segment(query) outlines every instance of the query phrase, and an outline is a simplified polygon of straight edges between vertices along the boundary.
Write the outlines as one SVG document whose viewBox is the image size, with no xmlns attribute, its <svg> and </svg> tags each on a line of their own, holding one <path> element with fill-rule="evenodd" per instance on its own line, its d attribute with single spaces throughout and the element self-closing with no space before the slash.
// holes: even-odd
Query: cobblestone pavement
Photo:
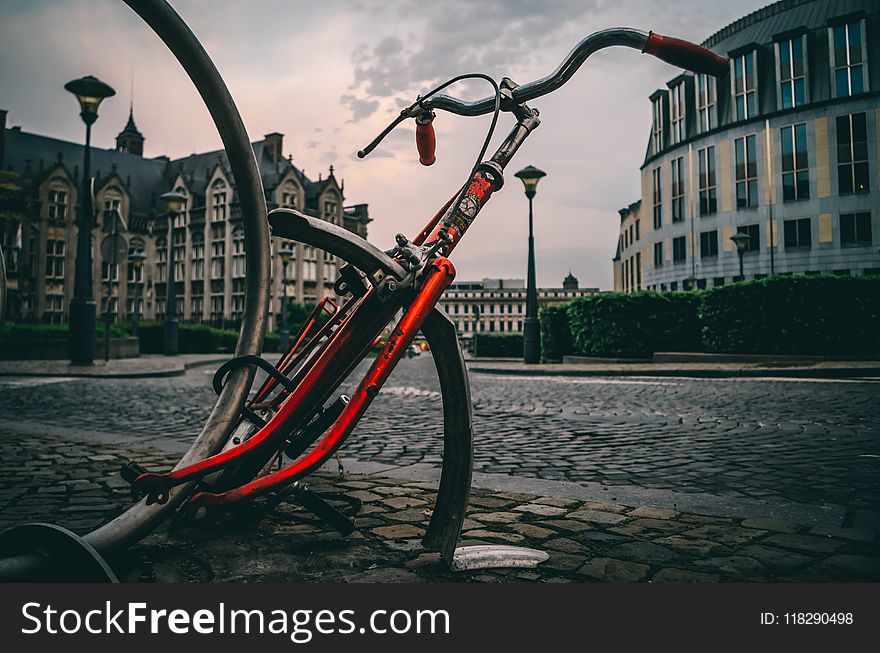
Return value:
<svg viewBox="0 0 880 653">
<path fill-rule="evenodd" d="M 539 478 L 716 495 L 722 497 L 844 506 L 852 516 L 854 510 L 876 512 L 880 506 L 880 382 L 867 380 L 712 379 L 527 377 L 471 374 L 476 436 L 475 471 Z M 155 446 L 184 448 L 198 431 L 215 398 L 209 384 L 213 367 L 190 370 L 185 376 L 165 379 L 76 379 L 0 378 L 0 423 L 16 423 L 30 433 L 38 433 L 44 424 L 84 432 L 97 431 Z M 422 463 L 439 466 L 442 452 L 440 396 L 431 358 L 425 355 L 402 362 L 342 451 L 344 458 L 400 465 Z"/>
<path fill-rule="evenodd" d="M 181 525 L 171 531 L 164 525 L 121 558 L 110 561 L 122 580 L 135 581 L 140 575 L 161 582 L 238 581 L 283 582 L 579 582 L 880 581 L 880 553 L 874 532 L 845 529 L 810 528 L 775 519 L 722 519 L 661 509 L 551 498 L 519 493 L 474 493 L 460 544 L 513 544 L 541 549 L 551 556 L 536 569 L 449 572 L 435 553 L 426 552 L 420 543 L 436 495 L 434 483 L 408 482 L 374 476 L 349 476 L 340 480 L 320 474 L 312 484 L 319 491 L 344 492 L 363 502 L 356 523 L 358 530 L 345 539 L 285 503 L 262 520 L 225 524 L 222 530 Z M 25 522 L 52 521 L 82 534 L 107 520 L 130 503 L 127 485 L 117 476 L 120 465 L 132 454 L 151 466 L 170 466 L 174 456 L 130 444 L 60 443 L 45 437 L 20 437 L 5 427 L 0 433 L 0 529 Z"/>
</svg>

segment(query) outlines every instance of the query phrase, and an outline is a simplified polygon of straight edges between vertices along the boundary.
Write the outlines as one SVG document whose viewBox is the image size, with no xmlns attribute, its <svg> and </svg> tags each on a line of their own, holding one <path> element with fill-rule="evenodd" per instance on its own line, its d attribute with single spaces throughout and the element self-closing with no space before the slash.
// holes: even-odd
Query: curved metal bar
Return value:
<svg viewBox="0 0 880 653">
<path fill-rule="evenodd" d="M 247 259 L 245 287 L 245 310 L 235 355 L 260 354 L 267 325 L 270 270 L 267 212 L 263 187 L 251 144 L 240 115 L 226 86 L 210 58 L 196 37 L 177 13 L 163 0 L 124 0 L 128 5 L 145 21 L 170 49 L 192 80 L 211 114 L 226 150 L 241 206 Z M 190 495 L 195 483 L 172 489 L 168 503 L 147 505 L 144 500 L 108 523 L 86 535 L 84 539 L 102 554 L 118 551 L 137 541 L 150 532 Z M 189 465 L 219 451 L 237 422 L 254 377 L 254 368 L 242 368 L 232 372 L 200 434 L 176 467 Z"/>
<path fill-rule="evenodd" d="M 5 261 L 2 246 L 0 246 L 0 338 L 2 338 L 2 331 L 5 321 L 5 315 L 7 291 L 7 283 Z"/>
<path fill-rule="evenodd" d="M 422 332 L 429 344 L 437 371 L 442 395 L 444 420 L 444 451 L 440 483 L 434 509 L 423 543 L 426 548 L 440 552 L 447 565 L 452 566 L 453 557 L 467 510 L 473 470 L 473 427 L 472 406 L 467 371 L 454 324 L 440 306 L 436 306 L 422 326 Z"/>
<path fill-rule="evenodd" d="M 580 41 L 554 72 L 543 78 L 516 87 L 512 93 L 514 101 L 521 103 L 540 97 L 558 89 L 570 79 L 589 56 L 601 49 L 612 46 L 623 46 L 643 50 L 647 42 L 648 32 L 629 28 L 611 28 L 594 33 Z M 438 109 L 465 116 L 480 116 L 494 111 L 495 97 L 489 97 L 473 102 L 466 102 L 445 94 L 437 95 L 422 103 L 423 108 Z"/>
</svg>

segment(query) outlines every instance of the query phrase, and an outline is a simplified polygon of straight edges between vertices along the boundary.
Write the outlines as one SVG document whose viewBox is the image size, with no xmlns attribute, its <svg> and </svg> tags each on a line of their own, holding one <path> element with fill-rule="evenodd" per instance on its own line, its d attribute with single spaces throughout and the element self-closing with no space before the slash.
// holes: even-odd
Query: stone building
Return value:
<svg viewBox="0 0 880 653">
<path fill-rule="evenodd" d="M 244 305 L 245 250 L 238 197 L 225 153 L 221 150 L 172 159 L 164 156 L 144 158 L 144 137 L 136 128 L 132 112 L 113 149 L 92 148 L 91 160 L 96 212 L 93 240 L 93 293 L 100 311 L 106 310 L 109 284 L 112 313 L 126 322 L 138 311 L 142 319 L 164 319 L 168 271 L 168 224 L 160 196 L 171 189 L 187 196 L 185 207 L 172 224 L 171 245 L 174 249 L 177 314 L 180 321 L 235 327 L 241 318 Z M 0 171 L 8 199 L 0 209 L 0 241 L 6 254 L 9 283 L 8 319 L 14 321 L 65 322 L 73 290 L 77 230 L 75 220 L 82 181 L 83 146 L 22 130 L 18 127 L 6 128 L 6 111 L 0 111 Z M 306 176 L 283 152 L 283 134 L 271 133 L 253 145 L 269 208 L 290 207 L 345 227 L 365 237 L 370 219 L 366 203 L 344 207 L 344 182 L 338 182 L 333 167 L 315 181 Z M 291 301 L 314 302 L 332 293 L 339 262 L 327 253 L 296 243 L 287 272 L 287 294 Z M 101 260 L 100 243 L 110 229 L 117 208 L 128 228 L 129 253 L 141 253 L 147 258 L 140 269 L 127 262 L 114 267 Z M 272 316 L 279 315 L 282 292 L 282 265 L 278 253 L 283 240 L 272 238 Z"/>
<path fill-rule="evenodd" d="M 651 95 L 653 121 L 646 155 L 641 168 L 641 199 L 619 211 L 620 229 L 614 264 L 615 291 L 701 289 L 731 282 L 739 277 L 738 255 L 731 236 L 738 232 L 750 236 L 742 263 L 746 280 L 774 274 L 832 274 L 859 275 L 880 273 L 880 150 L 880 4 L 875 0 L 781 0 L 748 15 L 712 35 L 702 45 L 731 58 L 730 72 L 723 80 L 683 72 Z"/>
<path fill-rule="evenodd" d="M 522 334 L 526 303 L 526 285 L 523 279 L 484 279 L 480 281 L 457 281 L 452 283 L 441 298 L 441 304 L 457 327 L 459 337 L 464 341 L 469 341 L 475 332 Z M 538 289 L 538 299 L 539 307 L 567 302 L 581 296 L 599 292 L 599 288 L 580 288 L 578 280 L 570 273 L 563 282 L 563 287 Z"/>
</svg>

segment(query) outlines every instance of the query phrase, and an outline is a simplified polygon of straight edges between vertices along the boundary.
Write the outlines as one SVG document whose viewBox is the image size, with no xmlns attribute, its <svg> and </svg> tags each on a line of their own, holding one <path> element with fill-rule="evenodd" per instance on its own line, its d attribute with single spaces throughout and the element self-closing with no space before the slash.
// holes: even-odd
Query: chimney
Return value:
<svg viewBox="0 0 880 653">
<path fill-rule="evenodd" d="M 6 122 L 7 110 L 0 109 L 0 170 L 4 169 L 5 165 L 5 138 Z"/>
<path fill-rule="evenodd" d="M 283 134 L 275 132 L 264 135 L 265 145 L 272 161 L 277 164 L 281 163 L 284 158 L 282 153 L 283 141 Z"/>
</svg>

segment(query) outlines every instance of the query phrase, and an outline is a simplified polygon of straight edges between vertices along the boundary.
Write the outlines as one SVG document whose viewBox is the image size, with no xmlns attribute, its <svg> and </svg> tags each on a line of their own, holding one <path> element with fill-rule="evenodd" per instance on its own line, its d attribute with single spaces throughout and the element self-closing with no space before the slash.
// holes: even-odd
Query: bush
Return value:
<svg viewBox="0 0 880 653">
<path fill-rule="evenodd" d="M 541 329 L 541 349 L 543 359 L 549 361 L 561 361 L 564 356 L 572 353 L 572 339 L 569 321 L 568 304 L 542 307 L 539 314 Z"/>
<path fill-rule="evenodd" d="M 475 333 L 476 343 L 476 353 L 477 357 L 512 357 L 521 358 L 523 355 L 523 336 L 520 334 Z"/>
<path fill-rule="evenodd" d="M 588 356 L 631 357 L 648 357 L 657 351 L 698 351 L 702 349 L 698 316 L 701 292 L 673 293 L 640 292 L 636 293 L 601 293 L 575 299 L 568 307 L 574 352 Z"/>
<path fill-rule="evenodd" d="M 775 277 L 714 288 L 704 294 L 700 315 L 703 341 L 709 352 L 739 353 L 830 355 L 878 355 L 880 348 L 880 277 L 793 276 L 789 277 Z"/>
<path fill-rule="evenodd" d="M 48 339 L 67 339 L 69 332 L 69 324 L 38 324 L 16 323 L 6 323 L 3 329 L 3 337 L 7 339 L 23 340 L 28 341 Z M 129 324 L 112 324 L 110 333 L 112 338 L 127 337 L 131 335 Z M 97 338 L 103 338 L 105 325 L 100 321 L 96 326 Z"/>
</svg>

